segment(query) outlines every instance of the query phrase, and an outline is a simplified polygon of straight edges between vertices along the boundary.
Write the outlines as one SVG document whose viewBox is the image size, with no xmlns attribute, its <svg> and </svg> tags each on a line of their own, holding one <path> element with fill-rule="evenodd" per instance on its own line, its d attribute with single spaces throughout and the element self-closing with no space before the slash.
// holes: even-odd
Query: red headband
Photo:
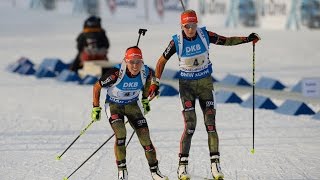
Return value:
<svg viewBox="0 0 320 180">
<path fill-rule="evenodd" d="M 137 47 L 132 47 L 134 48 L 130 48 L 126 51 L 125 55 L 125 59 L 127 62 L 134 59 L 141 59 L 142 61 L 143 57 L 142 59 L 142 54 L 141 50 Z"/>
<path fill-rule="evenodd" d="M 181 24 L 193 23 L 197 23 L 198 22 L 196 13 L 194 12 L 196 11 L 186 11 L 182 13 L 181 16 Z"/>
</svg>

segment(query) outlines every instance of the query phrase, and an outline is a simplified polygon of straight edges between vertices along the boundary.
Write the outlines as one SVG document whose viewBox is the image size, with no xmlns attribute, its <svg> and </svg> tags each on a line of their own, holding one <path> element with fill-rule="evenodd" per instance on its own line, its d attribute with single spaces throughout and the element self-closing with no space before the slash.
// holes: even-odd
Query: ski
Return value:
<svg viewBox="0 0 320 180">
<path fill-rule="evenodd" d="M 217 179 L 211 178 L 203 178 L 203 180 L 225 180 L 222 178 Z M 177 180 L 190 180 L 194 179 L 192 177 L 188 178 L 181 178 Z M 194 178 L 195 179 L 200 179 L 196 177 L 195 177 Z M 201 179 L 202 179 L 202 178 L 201 177 Z"/>
<path fill-rule="evenodd" d="M 182 177 L 177 179 L 180 180 L 197 180 L 201 179 L 206 180 L 224 180 L 224 177 L 218 177 L 217 179 L 215 178 L 210 178 L 202 176 L 196 175 L 191 175 L 188 177 Z"/>
<path fill-rule="evenodd" d="M 223 178 L 216 179 L 214 178 L 209 178 L 201 176 L 193 175 L 191 175 L 191 177 L 187 179 L 178 179 L 181 180 L 194 180 L 192 179 L 197 180 L 201 179 L 206 180 L 223 180 Z"/>
<path fill-rule="evenodd" d="M 221 177 L 217 179 L 215 178 L 209 178 L 201 176 L 190 175 L 192 176 L 188 179 L 185 180 L 194 180 L 192 179 L 196 180 L 200 179 L 207 180 L 223 180 L 223 178 Z"/>
<path fill-rule="evenodd" d="M 191 178 L 189 177 L 182 177 L 177 180 L 191 180 Z"/>
</svg>

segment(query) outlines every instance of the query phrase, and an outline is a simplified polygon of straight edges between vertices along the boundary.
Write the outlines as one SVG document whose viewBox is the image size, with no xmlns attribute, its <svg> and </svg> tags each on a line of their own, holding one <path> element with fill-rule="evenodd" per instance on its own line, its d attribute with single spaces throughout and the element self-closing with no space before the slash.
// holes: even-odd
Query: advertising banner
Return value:
<svg viewBox="0 0 320 180">
<path fill-rule="evenodd" d="M 316 78 L 306 78 L 302 80 L 302 92 L 304 96 L 309 97 L 313 97 L 320 98 L 320 77 Z"/>
<path fill-rule="evenodd" d="M 198 13 L 200 13 L 201 18 L 201 22 L 207 26 L 222 27 L 224 27 L 231 9 L 230 6 L 231 0 L 201 0 L 197 2 L 199 2 Z M 236 21 L 236 17 L 229 17 L 232 19 Z"/>
<path fill-rule="evenodd" d="M 273 29 L 285 29 L 286 27 L 287 18 L 289 17 L 291 6 L 292 1 L 288 0 L 263 0 L 261 6 L 262 4 L 261 15 L 261 26 L 262 28 Z"/>
</svg>

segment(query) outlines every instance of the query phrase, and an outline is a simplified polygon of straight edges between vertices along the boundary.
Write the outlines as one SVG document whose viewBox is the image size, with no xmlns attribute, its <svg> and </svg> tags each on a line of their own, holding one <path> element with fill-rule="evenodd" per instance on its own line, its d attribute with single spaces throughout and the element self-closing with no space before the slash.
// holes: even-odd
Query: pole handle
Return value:
<svg viewBox="0 0 320 180">
<path fill-rule="evenodd" d="M 143 37 L 147 31 L 147 29 L 142 29 L 140 28 L 138 32 L 139 35 L 138 38 L 136 46 L 138 46 L 141 35 L 142 33 Z"/>
</svg>

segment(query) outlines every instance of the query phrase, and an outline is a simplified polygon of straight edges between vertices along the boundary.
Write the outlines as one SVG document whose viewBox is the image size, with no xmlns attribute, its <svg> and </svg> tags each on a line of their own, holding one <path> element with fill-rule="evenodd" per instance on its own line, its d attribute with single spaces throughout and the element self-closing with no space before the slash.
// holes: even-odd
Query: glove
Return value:
<svg viewBox="0 0 320 180">
<path fill-rule="evenodd" d="M 142 98 L 142 100 L 141 100 L 144 110 L 144 115 L 145 115 L 151 110 L 150 105 L 149 101 L 150 102 L 147 98 Z"/>
<path fill-rule="evenodd" d="M 101 107 L 94 107 L 92 108 L 91 117 L 93 121 L 99 121 L 101 116 L 100 117 L 101 111 Z"/>
<path fill-rule="evenodd" d="M 249 42 L 253 41 L 253 43 L 255 43 L 261 39 L 258 34 L 255 33 L 251 33 L 247 38 Z"/>
<path fill-rule="evenodd" d="M 159 91 L 159 82 L 156 80 L 152 82 L 149 88 L 148 95 L 149 100 L 151 101 L 154 97 L 158 96 L 160 92 Z"/>
</svg>

